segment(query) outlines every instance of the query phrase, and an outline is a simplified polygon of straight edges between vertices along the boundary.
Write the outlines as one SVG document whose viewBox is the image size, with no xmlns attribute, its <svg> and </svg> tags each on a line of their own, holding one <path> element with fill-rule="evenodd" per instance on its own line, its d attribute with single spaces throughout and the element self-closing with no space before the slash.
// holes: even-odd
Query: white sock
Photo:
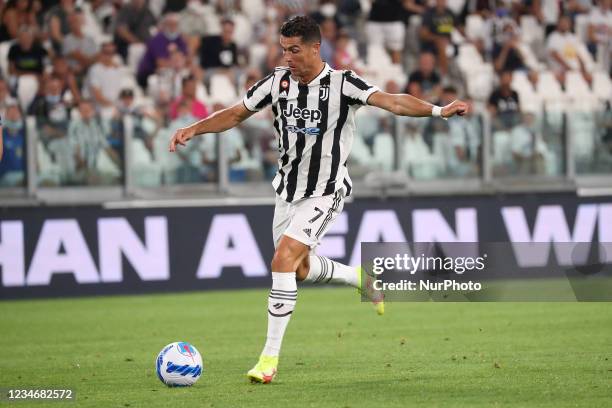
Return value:
<svg viewBox="0 0 612 408">
<path fill-rule="evenodd" d="M 306 282 L 319 283 L 340 283 L 356 287 L 358 287 L 358 272 L 356 268 L 339 263 L 328 258 L 316 255 L 310 255 L 309 259 L 310 267 L 309 272 L 305 280 Z"/>
<path fill-rule="evenodd" d="M 278 356 L 279 354 L 284 334 L 294 309 L 297 298 L 297 293 L 296 272 L 272 272 L 272 287 L 268 299 L 268 322 L 267 341 L 261 354 L 268 356 Z"/>
</svg>

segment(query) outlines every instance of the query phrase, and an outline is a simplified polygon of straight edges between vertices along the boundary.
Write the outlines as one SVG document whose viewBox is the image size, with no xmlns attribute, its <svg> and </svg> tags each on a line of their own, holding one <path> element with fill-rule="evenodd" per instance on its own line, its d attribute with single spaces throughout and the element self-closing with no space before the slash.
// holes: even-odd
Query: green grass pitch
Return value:
<svg viewBox="0 0 612 408">
<path fill-rule="evenodd" d="M 265 339 L 267 290 L 252 290 L 161 295 L 0 302 L 0 387 L 68 387 L 76 389 L 76 402 L 0 402 L 0 406 L 31 407 L 352 407 L 612 407 L 612 304 L 604 303 L 388 303 L 385 317 L 378 317 L 369 305 L 361 303 L 355 291 L 341 288 L 321 289 L 301 289 L 296 309 L 284 340 L 277 381 L 270 385 L 247 384 L 245 373 L 255 362 Z M 205 369 L 202 377 L 193 388 L 166 388 L 155 376 L 155 357 L 165 344 L 179 340 L 191 342 L 203 353 Z"/>
</svg>

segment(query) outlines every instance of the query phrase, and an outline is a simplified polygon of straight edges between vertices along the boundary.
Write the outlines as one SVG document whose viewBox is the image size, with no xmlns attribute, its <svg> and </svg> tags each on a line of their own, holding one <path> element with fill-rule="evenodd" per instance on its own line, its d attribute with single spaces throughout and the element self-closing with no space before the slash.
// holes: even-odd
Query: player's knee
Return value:
<svg viewBox="0 0 612 408">
<path fill-rule="evenodd" d="M 274 254 L 271 266 L 273 271 L 278 272 L 297 272 L 304 257 L 308 251 L 308 247 L 296 241 L 282 239 Z"/>
<path fill-rule="evenodd" d="M 309 256 L 305 256 L 302 260 L 302 261 L 298 267 L 296 273 L 296 278 L 298 281 L 302 281 L 306 279 L 308 275 L 310 267 L 309 260 Z"/>
<path fill-rule="evenodd" d="M 295 255 L 290 249 L 280 246 L 276 251 L 273 257 L 271 265 L 272 271 L 279 272 L 292 272 L 296 271 L 297 265 L 297 260 Z"/>
</svg>

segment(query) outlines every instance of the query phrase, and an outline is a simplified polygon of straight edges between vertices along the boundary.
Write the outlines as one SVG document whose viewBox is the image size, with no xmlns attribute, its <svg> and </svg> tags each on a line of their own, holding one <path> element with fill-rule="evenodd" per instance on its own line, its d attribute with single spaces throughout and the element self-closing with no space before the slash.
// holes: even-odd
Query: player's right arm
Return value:
<svg viewBox="0 0 612 408">
<path fill-rule="evenodd" d="M 206 118 L 194 123 L 187 127 L 178 129 L 174 134 L 170 142 L 169 149 L 170 152 L 175 152 L 177 145 L 185 145 L 185 143 L 197 135 L 208 133 L 218 133 L 223 132 L 234 127 L 251 116 L 254 112 L 248 110 L 245 106 L 243 101 L 233 106 L 216 112 Z"/>
</svg>

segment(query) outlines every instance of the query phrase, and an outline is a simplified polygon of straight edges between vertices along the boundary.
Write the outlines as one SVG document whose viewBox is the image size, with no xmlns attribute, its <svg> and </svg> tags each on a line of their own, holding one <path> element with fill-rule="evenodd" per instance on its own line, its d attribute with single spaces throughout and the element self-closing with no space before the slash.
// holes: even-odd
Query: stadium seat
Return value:
<svg viewBox="0 0 612 408">
<path fill-rule="evenodd" d="M 476 70 L 481 67 L 484 63 L 482 56 L 475 46 L 469 43 L 465 43 L 460 45 L 458 55 L 456 60 L 460 70 L 467 77 L 471 76 L 474 72 Z"/>
<path fill-rule="evenodd" d="M 132 139 L 132 173 L 134 180 L 134 185 L 150 187 L 161 185 L 162 170 L 161 166 L 157 161 L 153 161 L 150 153 L 141 139 Z"/>
<path fill-rule="evenodd" d="M 565 84 L 566 93 L 573 103 L 572 105 L 574 109 L 587 110 L 592 110 L 596 103 L 596 96 L 591 90 L 588 84 L 584 79 L 581 73 L 577 71 L 570 71 L 566 73 Z"/>
<path fill-rule="evenodd" d="M 564 99 L 564 93 L 558 81 L 554 74 L 550 71 L 543 71 L 539 73 L 539 77 L 538 82 L 536 88 L 538 95 L 545 101 L 559 101 Z"/>
<path fill-rule="evenodd" d="M 211 100 L 215 103 L 219 103 L 228 106 L 232 104 L 237 100 L 238 96 L 234 85 L 230 79 L 226 74 L 220 73 L 216 73 L 212 75 L 210 82 L 210 88 Z"/>
<path fill-rule="evenodd" d="M 241 9 L 253 24 L 261 22 L 265 17 L 267 9 L 263 0 L 248 0 L 250 1 L 241 2 Z"/>
<path fill-rule="evenodd" d="M 609 76 L 605 72 L 599 71 L 593 72 L 593 81 L 592 86 L 594 93 L 599 99 L 601 101 L 608 101 L 612 102 L 612 82 Z"/>
<path fill-rule="evenodd" d="M 482 17 L 478 14 L 471 14 L 466 17 L 466 26 L 465 30 L 467 38 L 470 40 L 475 40 L 480 39 L 485 40 L 484 33 L 485 35 L 485 22 Z"/>
<path fill-rule="evenodd" d="M 383 46 L 376 44 L 368 44 L 367 51 L 367 66 L 371 69 L 376 70 L 384 66 L 387 66 L 392 64 L 391 58 Z"/>
<path fill-rule="evenodd" d="M 400 155 L 400 167 L 411 175 L 415 180 L 428 180 L 437 177 L 439 173 L 440 161 L 432 155 L 428 145 L 424 142 L 421 132 L 413 132 L 403 137 L 402 155 Z"/>
<path fill-rule="evenodd" d="M 590 18 L 588 14 L 576 14 L 574 21 L 574 31 L 579 40 L 585 44 L 588 40 L 588 27 Z"/>
<path fill-rule="evenodd" d="M 568 112 L 567 129 L 568 136 L 571 137 L 573 144 L 574 157 L 581 162 L 587 162 L 592 160 L 596 147 L 596 139 L 595 139 L 597 131 L 596 127 L 595 118 L 592 111 L 574 111 Z"/>
<path fill-rule="evenodd" d="M 198 82 L 196 86 L 196 99 L 204 103 L 207 108 L 208 108 L 212 105 L 212 101 L 211 97 L 203 83 L 199 82 Z"/>
<path fill-rule="evenodd" d="M 249 67 L 258 69 L 264 65 L 267 57 L 268 51 L 268 47 L 264 44 L 260 43 L 256 43 L 251 45 L 248 49 L 249 61 Z"/>
<path fill-rule="evenodd" d="M 470 69 L 466 74 L 467 91 L 470 97 L 476 100 L 484 101 L 488 99 L 493 90 L 494 72 L 492 64 L 488 63 Z"/>
<path fill-rule="evenodd" d="M 235 24 L 234 28 L 234 32 L 233 39 L 239 49 L 243 49 L 247 48 L 252 44 L 253 40 L 253 27 L 250 21 L 244 14 L 240 13 L 236 13 L 232 15 L 232 20 Z"/>
<path fill-rule="evenodd" d="M 376 163 L 378 168 L 385 171 L 391 171 L 393 168 L 395 145 L 392 134 L 386 133 L 378 133 L 374 139 L 373 152 L 374 160 Z"/>
<path fill-rule="evenodd" d="M 127 65 L 132 73 L 136 74 L 139 64 L 141 60 L 146 52 L 146 45 L 141 43 L 135 43 L 129 45 L 128 50 L 127 61 Z"/>
<path fill-rule="evenodd" d="M 37 77 L 33 75 L 21 75 L 18 80 L 17 93 L 17 98 L 21 107 L 23 111 L 27 111 L 27 110 L 34 99 L 35 98 L 39 88 L 39 85 Z"/>
<path fill-rule="evenodd" d="M 492 161 L 494 165 L 501 166 L 505 166 L 512 163 L 512 141 L 511 134 L 507 131 L 497 131 L 492 134 L 492 144 L 493 150 Z"/>
<path fill-rule="evenodd" d="M 0 43 L 0 69 L 1 73 L 4 78 L 8 78 L 9 74 L 9 66 L 8 55 L 10 48 L 15 42 L 15 39 L 10 41 L 5 41 Z"/>
<path fill-rule="evenodd" d="M 356 161 L 358 164 L 366 166 L 371 165 L 373 160 L 373 156 L 369 148 L 361 135 L 357 134 L 356 133 L 353 143 L 350 155 L 351 159 Z"/>
<path fill-rule="evenodd" d="M 522 40 L 530 46 L 535 48 L 537 53 L 537 49 L 543 47 L 545 36 L 544 27 L 538 22 L 536 17 L 532 15 L 525 15 L 520 17 L 520 29 Z"/>
</svg>

